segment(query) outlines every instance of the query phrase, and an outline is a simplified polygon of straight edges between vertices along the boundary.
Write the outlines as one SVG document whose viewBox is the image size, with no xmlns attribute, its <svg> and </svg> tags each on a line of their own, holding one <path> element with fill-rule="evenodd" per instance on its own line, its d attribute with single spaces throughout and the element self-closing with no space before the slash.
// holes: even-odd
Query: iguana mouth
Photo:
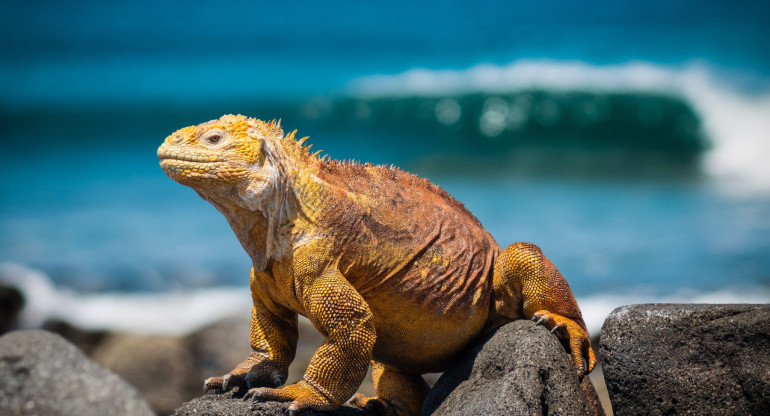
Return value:
<svg viewBox="0 0 770 416">
<path fill-rule="evenodd" d="M 180 181 L 196 178 L 204 179 L 207 178 L 219 178 L 221 174 L 216 173 L 223 163 L 216 155 L 208 155 L 196 154 L 187 150 L 170 149 L 162 147 L 158 149 L 157 154 L 160 160 L 160 166 L 171 178 Z"/>
<path fill-rule="evenodd" d="M 217 162 L 219 157 L 212 155 L 205 156 L 203 155 L 198 155 L 187 152 L 174 152 L 173 150 L 159 149 L 157 154 L 161 161 L 167 160 L 176 161 L 190 162 L 197 163 L 204 163 Z"/>
</svg>

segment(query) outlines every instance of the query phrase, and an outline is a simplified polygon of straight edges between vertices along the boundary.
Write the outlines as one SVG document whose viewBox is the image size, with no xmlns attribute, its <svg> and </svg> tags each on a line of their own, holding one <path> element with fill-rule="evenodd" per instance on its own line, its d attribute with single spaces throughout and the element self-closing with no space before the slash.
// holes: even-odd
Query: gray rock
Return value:
<svg viewBox="0 0 770 416">
<path fill-rule="evenodd" d="M 61 415 L 65 416 L 142 415 L 152 415 L 150 408 L 135 390 L 116 375 L 88 360 L 82 352 L 58 335 L 38 330 L 12 332 L 0 337 L 0 415 Z"/>
<path fill-rule="evenodd" d="M 586 415 L 595 413 L 583 392 L 577 377 L 559 340 L 543 327 L 526 320 L 519 320 L 505 325 L 493 333 L 471 344 L 456 364 L 445 372 L 429 393 L 422 410 L 423 415 Z"/>
<path fill-rule="evenodd" d="M 192 400 L 184 404 L 175 412 L 173 416 L 227 416 L 231 415 L 254 416 L 283 416 L 288 415 L 288 402 L 283 403 L 277 402 L 254 402 L 242 399 L 244 391 L 236 390 L 220 394 L 207 394 Z M 339 409 L 331 412 L 319 412 L 312 410 L 306 410 L 300 413 L 301 416 L 362 416 L 366 414 L 361 410 L 347 406 L 343 406 Z"/>
<path fill-rule="evenodd" d="M 616 309 L 606 320 L 601 333 L 600 351 L 604 364 L 604 371 L 613 407 L 617 415 L 730 414 L 770 415 L 770 305 L 708 305 L 686 304 L 650 304 L 626 306 Z"/>
<path fill-rule="evenodd" d="M 225 374 L 246 358 L 251 351 L 249 344 L 249 336 L 250 320 L 242 318 L 228 318 L 214 323 L 187 336 L 185 342 L 192 354 L 199 374 L 196 379 L 198 395 L 206 377 Z M 200 396 L 181 405 L 174 414 L 175 416 L 200 415 L 252 415 L 267 416 L 288 415 L 288 403 L 268 402 L 254 403 L 250 400 L 242 400 L 245 391 L 236 390 L 219 394 L 212 393 Z M 323 339 L 305 318 L 299 317 L 299 340 L 296 357 L 289 370 L 289 382 L 299 380 L 316 349 Z M 310 410 L 301 413 L 302 416 L 322 415 L 359 416 L 365 414 L 360 410 L 350 407 L 344 407 L 334 412 L 317 412 Z"/>
<path fill-rule="evenodd" d="M 546 330 L 529 321 L 517 321 L 503 327 L 471 345 L 454 366 L 444 373 L 429 394 L 423 409 L 423 414 L 444 415 L 508 414 L 525 415 L 587 415 L 597 413 L 585 397 L 594 390 L 586 378 L 581 386 L 558 339 Z M 287 415 L 288 403 L 271 402 L 257 403 L 242 400 L 243 392 L 238 389 L 224 394 L 208 394 L 187 402 L 175 412 L 174 416 L 211 415 L 229 415 L 233 414 L 259 416 Z M 303 416 L 337 415 L 352 416 L 364 415 L 364 411 L 346 406 L 335 411 L 323 413 L 311 411 L 302 412 Z"/>
</svg>

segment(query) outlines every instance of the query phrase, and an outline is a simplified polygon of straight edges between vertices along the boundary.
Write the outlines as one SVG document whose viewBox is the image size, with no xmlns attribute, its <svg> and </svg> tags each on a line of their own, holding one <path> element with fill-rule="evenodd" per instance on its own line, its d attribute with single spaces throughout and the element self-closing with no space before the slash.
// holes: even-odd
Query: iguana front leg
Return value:
<svg viewBox="0 0 770 416">
<path fill-rule="evenodd" d="M 497 313 L 515 319 L 522 311 L 525 318 L 531 318 L 539 324 L 543 324 L 563 340 L 570 353 L 571 361 L 580 377 L 593 370 L 596 360 L 582 315 L 569 286 L 556 267 L 550 262 L 536 245 L 528 243 L 516 243 L 507 247 L 496 261 L 493 280 L 495 309 Z M 584 358 L 587 364 L 587 369 L 584 364 Z"/>
<path fill-rule="evenodd" d="M 250 331 L 250 342 L 253 352 L 240 364 L 225 376 L 211 377 L 204 381 L 204 392 L 212 389 L 225 391 L 236 386 L 241 386 L 245 385 L 249 388 L 264 386 L 276 387 L 282 385 L 286 380 L 289 365 L 294 358 L 298 337 L 297 314 L 271 302 L 267 304 L 258 297 L 259 275 L 252 271 L 251 284 L 253 304 Z"/>
<path fill-rule="evenodd" d="M 325 271 L 318 278 L 302 278 L 297 275 L 298 294 L 309 319 L 326 338 L 314 355 L 302 380 L 294 384 L 278 388 L 258 388 L 248 391 L 256 400 L 292 401 L 289 407 L 290 414 L 308 408 L 323 411 L 336 409 L 348 400 L 356 391 L 366 374 L 376 336 L 371 312 L 367 303 L 336 268 Z"/>
</svg>

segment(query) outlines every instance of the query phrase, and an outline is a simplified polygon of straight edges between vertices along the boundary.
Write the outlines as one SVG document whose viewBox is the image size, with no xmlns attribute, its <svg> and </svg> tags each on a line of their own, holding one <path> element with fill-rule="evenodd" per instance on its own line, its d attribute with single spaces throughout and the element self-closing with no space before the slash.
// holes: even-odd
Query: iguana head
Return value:
<svg viewBox="0 0 770 416">
<path fill-rule="evenodd" d="M 199 192 L 202 196 L 227 195 L 233 196 L 233 192 L 237 191 L 241 196 L 251 198 L 258 197 L 274 185 L 278 174 L 275 164 L 271 161 L 269 148 L 277 146 L 273 143 L 284 138 L 283 132 L 278 122 L 267 122 L 239 115 L 225 115 L 219 119 L 181 129 L 168 136 L 157 151 L 161 167 L 170 178 Z"/>
</svg>

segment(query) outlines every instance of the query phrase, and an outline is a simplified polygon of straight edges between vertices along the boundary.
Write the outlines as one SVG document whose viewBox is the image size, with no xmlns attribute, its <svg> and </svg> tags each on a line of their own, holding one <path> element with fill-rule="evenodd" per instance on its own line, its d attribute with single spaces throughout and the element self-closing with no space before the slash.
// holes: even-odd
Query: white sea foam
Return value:
<svg viewBox="0 0 770 416">
<path fill-rule="evenodd" d="M 60 319 L 85 329 L 106 329 L 117 331 L 141 333 L 184 334 L 228 316 L 250 316 L 251 300 L 248 288 L 212 288 L 181 292 L 141 293 L 114 293 L 86 294 L 57 289 L 43 273 L 10 263 L 0 263 L 0 282 L 14 286 L 20 289 L 25 299 L 25 307 L 20 316 L 20 326 L 28 328 L 38 327 L 48 319 Z"/>
<path fill-rule="evenodd" d="M 557 91 L 628 92 L 665 94 L 680 97 L 689 103 L 701 120 L 703 128 L 712 146 L 703 159 L 703 170 L 726 189 L 738 192 L 770 192 L 770 163 L 766 162 L 770 155 L 770 92 L 760 92 L 750 95 L 739 91 L 714 75 L 706 65 L 694 63 L 678 69 L 642 62 L 605 66 L 597 66 L 581 62 L 521 60 L 507 65 L 481 64 L 464 70 L 445 70 L 413 69 L 397 75 L 374 75 L 356 79 L 349 86 L 350 94 L 361 97 L 426 95 L 435 96 L 480 92 L 501 93 L 529 89 L 539 89 Z"/>
<path fill-rule="evenodd" d="M 20 288 L 26 299 L 26 306 L 21 317 L 21 326 L 29 328 L 39 327 L 46 319 L 60 319 L 86 329 L 102 329 L 136 333 L 185 334 L 223 318 L 234 316 L 250 316 L 251 299 L 247 287 L 235 288 L 214 288 L 183 292 L 148 293 L 140 294 L 127 293 L 81 294 L 56 289 L 43 273 L 10 263 L 0 263 L 0 282 Z M 650 303 L 770 303 L 770 288 L 737 289 L 703 293 L 685 292 L 664 296 L 628 293 L 621 295 L 602 293 L 577 299 L 591 335 L 598 334 L 605 319 L 616 307 L 629 304 Z"/>
</svg>

